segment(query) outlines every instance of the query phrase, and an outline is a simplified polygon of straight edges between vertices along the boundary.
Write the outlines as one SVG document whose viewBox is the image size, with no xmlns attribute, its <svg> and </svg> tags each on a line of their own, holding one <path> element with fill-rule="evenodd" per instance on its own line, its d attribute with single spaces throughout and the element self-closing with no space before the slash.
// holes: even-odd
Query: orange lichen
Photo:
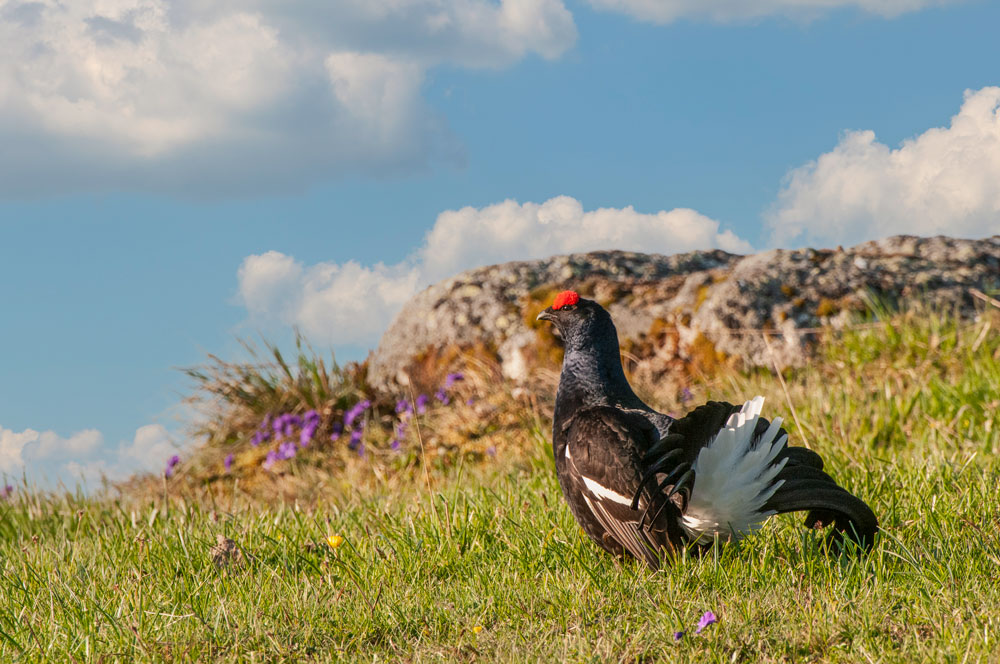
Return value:
<svg viewBox="0 0 1000 664">
<path fill-rule="evenodd" d="M 699 332 L 692 342 L 687 346 L 687 352 L 693 369 L 706 373 L 711 373 L 719 370 L 726 366 L 729 359 L 727 354 L 717 349 L 712 341 Z"/>
<path fill-rule="evenodd" d="M 833 315 L 839 312 L 842 307 L 837 301 L 824 297 L 818 302 L 816 310 L 816 315 L 820 317 L 825 317 Z"/>
<path fill-rule="evenodd" d="M 694 309 L 696 312 L 707 299 L 709 294 L 709 286 L 706 284 L 702 284 L 698 289 L 694 306 Z"/>
</svg>

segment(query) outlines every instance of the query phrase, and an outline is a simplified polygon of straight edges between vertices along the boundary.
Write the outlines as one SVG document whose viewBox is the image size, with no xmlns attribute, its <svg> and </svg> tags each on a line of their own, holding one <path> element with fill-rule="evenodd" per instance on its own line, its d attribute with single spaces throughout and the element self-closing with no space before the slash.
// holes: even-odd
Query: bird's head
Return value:
<svg viewBox="0 0 1000 664">
<path fill-rule="evenodd" d="M 563 291 L 556 295 L 552 305 L 544 310 L 538 315 L 537 320 L 549 321 L 554 324 L 567 347 L 590 345 L 604 340 L 613 341 L 617 353 L 617 339 L 610 316 L 602 306 L 594 301 L 581 298 L 575 291 Z"/>
</svg>

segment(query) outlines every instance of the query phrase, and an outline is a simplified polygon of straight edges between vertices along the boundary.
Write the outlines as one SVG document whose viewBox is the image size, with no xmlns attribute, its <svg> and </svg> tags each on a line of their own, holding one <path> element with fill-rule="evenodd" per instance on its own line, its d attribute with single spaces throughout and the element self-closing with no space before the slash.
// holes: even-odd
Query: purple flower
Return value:
<svg viewBox="0 0 1000 664">
<path fill-rule="evenodd" d="M 289 441 L 280 445 L 277 452 L 277 458 L 280 460 L 285 460 L 293 458 L 296 454 L 297 449 L 294 442 Z"/>
<path fill-rule="evenodd" d="M 359 457 L 364 457 L 366 453 L 365 446 L 362 442 L 358 448 L 357 452 Z"/>
<path fill-rule="evenodd" d="M 425 394 L 420 394 L 416 400 L 416 410 L 417 414 L 424 414 L 426 411 L 426 407 L 429 401 L 429 397 Z"/>
<path fill-rule="evenodd" d="M 349 444 L 349 448 L 353 450 L 358 448 L 361 443 L 362 435 L 362 430 L 356 430 L 351 432 L 351 435 Z"/>
<path fill-rule="evenodd" d="M 12 495 L 14 491 L 14 487 L 13 486 L 8 484 L 4 488 L 4 499 L 8 498 Z"/>
<path fill-rule="evenodd" d="M 392 450 L 399 450 L 402 444 L 402 440 L 406 435 L 408 427 L 408 420 L 401 420 L 396 422 L 394 429 L 394 434 L 390 446 Z"/>
<path fill-rule="evenodd" d="M 470 397 L 471 398 L 467 399 L 466 404 L 467 406 L 471 406 L 474 405 L 475 401 L 475 399 Z"/>
<path fill-rule="evenodd" d="M 486 450 L 486 454 L 491 457 L 495 457 L 497 452 L 496 447 L 494 446 L 489 446 Z"/>
<path fill-rule="evenodd" d="M 675 642 L 681 640 L 685 633 L 684 631 L 675 631 L 673 635 Z"/>
<path fill-rule="evenodd" d="M 451 402 L 445 390 L 442 388 L 436 391 L 435 396 L 442 404 L 447 405 Z"/>
<path fill-rule="evenodd" d="M 314 423 L 318 425 L 320 418 L 319 413 L 315 409 L 311 409 L 304 414 L 303 419 L 306 424 Z"/>
<path fill-rule="evenodd" d="M 464 375 L 459 372 L 454 373 L 449 373 L 446 377 L 444 385 L 446 389 L 451 387 L 457 382 L 464 380 Z"/>
<path fill-rule="evenodd" d="M 300 440 L 299 442 L 301 447 L 307 447 L 313 438 L 318 423 L 307 422 L 307 424 L 300 430 Z"/>
<path fill-rule="evenodd" d="M 262 465 L 264 469 L 270 469 L 278 459 L 277 451 L 269 450 L 267 455 Z"/>
<path fill-rule="evenodd" d="M 695 633 L 699 634 L 708 626 L 717 622 L 717 618 L 713 612 L 709 610 L 702 615 L 697 625 Z"/>
<path fill-rule="evenodd" d="M 274 420 L 272 427 L 277 434 L 284 436 L 290 436 L 294 433 L 294 428 L 302 424 L 302 419 L 293 413 L 284 413 Z"/>
<path fill-rule="evenodd" d="M 271 435 L 270 430 L 266 428 L 262 428 L 255 432 L 251 439 L 251 443 L 253 446 L 257 446 L 261 443 L 266 441 L 270 439 Z"/>
<path fill-rule="evenodd" d="M 394 411 L 398 414 L 408 413 L 412 412 L 412 407 L 408 399 L 400 399 L 397 403 Z"/>
<path fill-rule="evenodd" d="M 336 441 L 339 438 L 343 431 L 343 426 L 341 422 L 335 422 L 332 426 L 332 432 L 330 438 L 332 441 Z"/>
<path fill-rule="evenodd" d="M 178 455 L 174 455 L 168 459 L 164 473 L 165 477 L 169 478 L 173 475 L 174 469 L 180 462 L 180 458 Z"/>
<path fill-rule="evenodd" d="M 224 464 L 225 472 L 228 473 L 231 471 L 232 463 L 235 456 L 231 453 L 226 456 L 224 460 Z"/>
<path fill-rule="evenodd" d="M 272 418 L 270 414 L 267 414 L 261 422 L 259 429 L 263 432 L 269 432 L 272 425 Z"/>
<path fill-rule="evenodd" d="M 367 399 L 357 403 L 344 413 L 344 421 L 343 423 L 345 428 L 350 428 L 358 417 L 371 406 L 371 402 Z"/>
<path fill-rule="evenodd" d="M 690 401 L 693 397 L 691 392 L 689 388 L 685 386 L 681 391 L 680 398 L 683 405 Z"/>
<path fill-rule="evenodd" d="M 275 433 L 274 440 L 279 442 L 293 435 L 298 418 L 291 414 L 283 414 L 274 420 L 273 427 Z"/>
</svg>

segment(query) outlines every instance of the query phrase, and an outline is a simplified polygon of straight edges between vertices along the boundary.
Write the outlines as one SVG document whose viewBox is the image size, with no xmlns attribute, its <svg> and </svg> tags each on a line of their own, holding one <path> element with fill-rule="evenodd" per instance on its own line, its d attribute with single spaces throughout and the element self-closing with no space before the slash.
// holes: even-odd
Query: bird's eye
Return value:
<svg viewBox="0 0 1000 664">
<path fill-rule="evenodd" d="M 576 309 L 578 307 L 575 305 L 565 305 L 560 309 L 563 311 L 572 311 Z"/>
</svg>

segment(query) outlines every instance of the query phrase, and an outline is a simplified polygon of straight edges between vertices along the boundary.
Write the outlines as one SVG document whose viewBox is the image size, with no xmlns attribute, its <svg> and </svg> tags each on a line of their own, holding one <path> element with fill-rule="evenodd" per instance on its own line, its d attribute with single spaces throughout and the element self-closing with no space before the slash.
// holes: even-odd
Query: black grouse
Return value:
<svg viewBox="0 0 1000 664">
<path fill-rule="evenodd" d="M 758 396 L 739 407 L 723 402 L 708 402 L 679 419 L 655 411 L 638 398 L 627 381 L 621 363 L 617 332 L 608 312 L 597 303 L 565 290 L 537 318 L 555 324 L 566 347 L 554 413 L 553 446 L 558 480 L 575 518 L 596 543 L 614 555 L 630 554 L 656 569 L 661 561 L 686 548 L 701 551 L 717 539 L 729 541 L 754 533 L 772 514 L 807 510 L 806 526 L 816 528 L 833 525 L 832 538 L 840 540 L 847 536 L 866 549 L 871 547 L 878 529 L 876 517 L 867 504 L 838 485 L 824 470 L 821 457 L 809 449 L 789 446 L 779 417 L 770 422 L 759 416 L 764 399 Z"/>
</svg>

